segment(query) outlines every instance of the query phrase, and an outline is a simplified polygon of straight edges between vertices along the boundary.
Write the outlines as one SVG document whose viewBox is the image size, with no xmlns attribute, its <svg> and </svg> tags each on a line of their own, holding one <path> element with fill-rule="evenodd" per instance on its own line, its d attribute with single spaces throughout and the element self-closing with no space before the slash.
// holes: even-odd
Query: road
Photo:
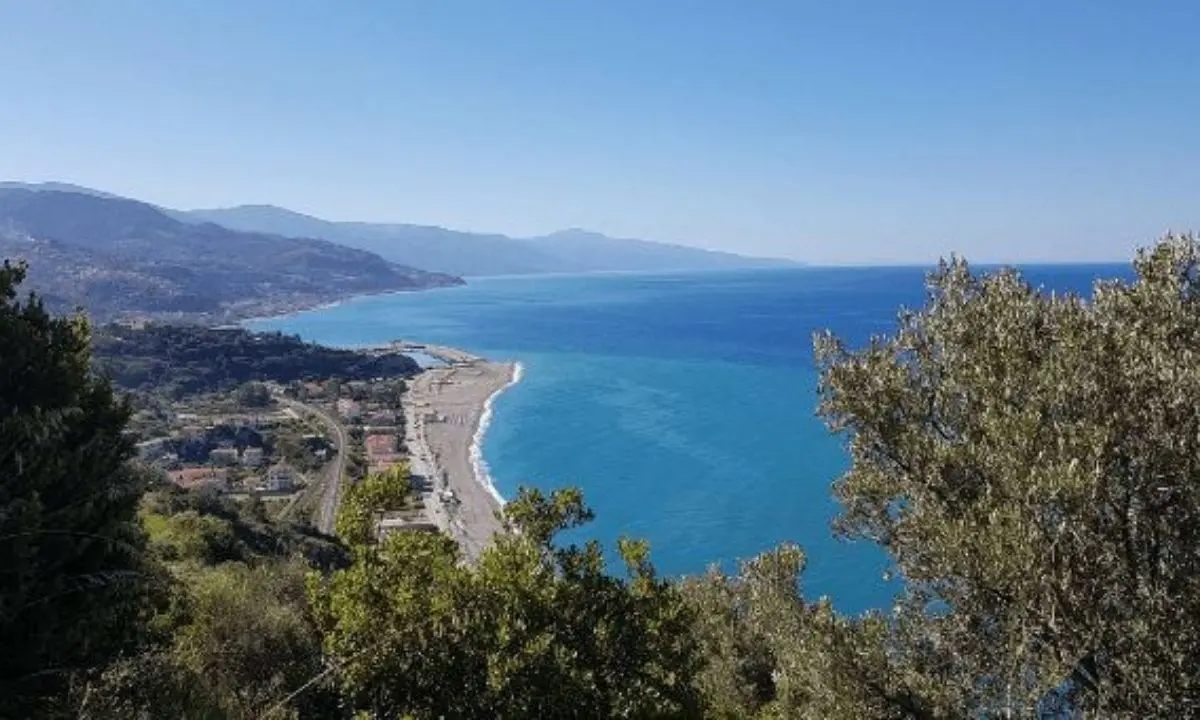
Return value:
<svg viewBox="0 0 1200 720">
<path fill-rule="evenodd" d="M 332 535 L 338 505 L 341 494 L 341 484 L 344 478 L 347 455 L 346 450 L 348 443 L 344 427 L 337 419 L 324 410 L 292 399 L 282 395 L 276 395 L 276 399 L 281 403 L 296 410 L 308 413 L 317 417 L 329 428 L 336 443 L 336 456 L 328 468 L 324 486 L 324 491 L 318 513 L 317 527 L 320 532 Z"/>
</svg>

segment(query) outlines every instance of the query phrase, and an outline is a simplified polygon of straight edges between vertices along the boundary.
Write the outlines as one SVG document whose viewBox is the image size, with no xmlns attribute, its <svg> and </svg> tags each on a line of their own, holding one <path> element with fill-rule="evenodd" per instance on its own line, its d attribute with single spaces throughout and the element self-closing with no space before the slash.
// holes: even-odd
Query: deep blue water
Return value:
<svg viewBox="0 0 1200 720">
<path fill-rule="evenodd" d="M 336 307 L 250 323 L 255 329 L 278 329 L 323 343 L 352 346 L 405 338 L 461 347 L 498 359 L 520 360 L 526 368 L 523 381 L 499 398 L 483 452 L 500 493 L 511 498 L 518 485 L 581 486 L 598 519 L 580 534 L 602 540 L 610 549 L 621 534 L 649 539 L 658 569 L 671 575 L 702 572 L 710 562 L 732 563 L 788 540 L 801 544 L 810 555 L 804 583 L 808 596 L 831 595 L 840 609 L 853 612 L 888 605 L 896 587 L 883 581 L 887 557 L 872 544 L 835 540 L 828 526 L 838 509 L 828 488 L 846 465 L 844 446 L 814 415 L 816 382 L 811 341 L 814 332 L 828 327 L 855 345 L 893 328 L 897 308 L 922 304 L 924 268 L 822 269 L 804 269 L 662 275 L 606 275 L 476 280 L 461 288 L 358 299 Z M 1126 266 L 1050 266 L 1026 268 L 1026 278 L 1049 289 L 1087 293 L 1094 278 L 1128 275 Z"/>
</svg>

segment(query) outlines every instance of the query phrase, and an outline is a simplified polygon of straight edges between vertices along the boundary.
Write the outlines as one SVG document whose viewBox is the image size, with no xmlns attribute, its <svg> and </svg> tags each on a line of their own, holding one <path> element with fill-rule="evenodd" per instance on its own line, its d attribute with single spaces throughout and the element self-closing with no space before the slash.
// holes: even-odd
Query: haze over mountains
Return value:
<svg viewBox="0 0 1200 720">
<path fill-rule="evenodd" d="M 163 213 L 186 224 L 214 223 L 232 230 L 289 237 L 320 239 L 374 253 L 389 261 L 429 271 L 468 277 L 507 275 L 628 271 L 641 272 L 795 266 L 793 261 L 769 258 L 756 258 L 680 245 L 633 239 L 615 238 L 575 228 L 533 238 L 516 238 L 500 234 L 468 232 L 427 225 L 326 220 L 272 205 L 242 205 L 228 208 L 185 210 L 157 207 Z M 30 183 L 0 182 L 0 188 L 75 193 L 110 199 L 125 199 L 104 191 L 61 182 Z"/>
<path fill-rule="evenodd" d="M 616 238 L 576 229 L 530 238 L 457 231 L 434 226 L 328 221 L 270 205 L 249 205 L 220 209 L 184 211 L 159 207 L 90 188 L 59 182 L 32 184 L 0 181 L 0 257 L 30 261 L 30 284 L 57 310 L 83 304 L 98 318 L 141 313 L 210 320 L 294 309 L 363 293 L 421 289 L 463 282 L 459 277 L 583 272 L 701 270 L 791 265 L 788 261 L 751 258 L 671 244 Z"/>
<path fill-rule="evenodd" d="M 389 262 L 375 254 L 318 239 L 302 239 L 233 230 L 211 223 L 183 223 L 149 204 L 57 184 L 29 188 L 6 182 L 0 186 L 0 258 L 29 262 L 29 287 L 40 293 L 51 308 L 60 311 L 83 305 L 95 319 L 137 315 L 220 322 L 252 315 L 276 313 L 336 300 L 355 294 L 421 289 L 462 283 L 459 278 Z"/>
<path fill-rule="evenodd" d="M 304 237 L 316 237 L 374 252 L 389 260 L 441 272 L 470 277 L 475 276 L 587 272 L 701 270 L 795 265 L 788 261 L 743 256 L 673 244 L 634 239 L 615 238 L 574 228 L 535 238 L 515 238 L 504 235 L 457 231 L 435 226 L 329 221 L 270 205 L 246 205 L 229 208 L 175 212 L 175 218 L 214 222 L 234 229 Z"/>
</svg>

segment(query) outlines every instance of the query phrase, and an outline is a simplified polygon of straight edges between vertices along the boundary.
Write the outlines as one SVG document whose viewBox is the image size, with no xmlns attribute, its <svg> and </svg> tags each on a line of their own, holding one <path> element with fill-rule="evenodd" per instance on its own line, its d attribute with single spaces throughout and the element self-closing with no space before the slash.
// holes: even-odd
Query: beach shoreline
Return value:
<svg viewBox="0 0 1200 720">
<path fill-rule="evenodd" d="M 517 362 L 512 365 L 511 375 L 508 382 L 488 396 L 477 424 L 469 451 L 473 473 L 477 482 L 489 492 L 501 509 L 507 501 L 496 486 L 483 453 L 483 444 L 492 421 L 495 401 L 505 392 L 520 383 L 524 373 L 523 363 Z"/>
<path fill-rule="evenodd" d="M 495 398 L 520 381 L 522 370 L 518 363 L 495 363 L 477 359 L 425 369 L 410 381 L 404 401 L 406 448 L 414 484 L 421 494 L 427 519 L 457 541 L 467 560 L 473 561 L 503 527 L 498 515 L 505 501 L 492 483 L 482 452 L 482 444 L 491 420 Z"/>
</svg>

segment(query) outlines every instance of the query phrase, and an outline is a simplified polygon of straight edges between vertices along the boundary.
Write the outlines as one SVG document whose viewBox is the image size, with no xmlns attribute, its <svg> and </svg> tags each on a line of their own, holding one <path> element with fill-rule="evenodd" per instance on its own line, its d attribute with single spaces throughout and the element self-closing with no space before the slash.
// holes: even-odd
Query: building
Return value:
<svg viewBox="0 0 1200 720">
<path fill-rule="evenodd" d="M 390 427 L 395 425 L 397 420 L 396 412 L 384 410 L 379 410 L 370 413 L 365 416 L 363 421 L 367 426 Z"/>
<path fill-rule="evenodd" d="M 285 463 L 280 463 L 275 465 L 268 470 L 265 485 L 265 490 L 269 492 L 285 492 L 290 491 L 295 488 L 297 477 L 295 470 L 290 466 Z"/>
<path fill-rule="evenodd" d="M 392 453 L 396 452 L 396 437 L 392 434 L 373 434 L 365 437 L 364 443 L 368 457 Z"/>
<path fill-rule="evenodd" d="M 228 490 L 228 471 L 224 469 L 207 468 L 187 468 L 167 473 L 173 483 L 184 489 L 198 489 L 204 487 L 212 487 L 222 491 Z"/>
<path fill-rule="evenodd" d="M 366 437 L 364 441 L 368 463 L 368 471 L 372 473 L 382 472 L 405 459 L 403 454 L 397 452 L 397 437 L 393 434 L 374 434 Z"/>
<path fill-rule="evenodd" d="M 264 460 L 264 450 L 260 447 L 247 447 L 242 451 L 241 458 L 241 464 L 246 467 L 258 467 L 262 465 Z"/>
<path fill-rule="evenodd" d="M 238 450 L 234 447 L 220 447 L 212 450 L 209 454 L 209 460 L 213 465 L 222 466 L 230 466 L 238 464 L 239 460 Z"/>
<path fill-rule="evenodd" d="M 337 412 L 347 420 L 356 421 L 362 416 L 362 410 L 360 404 L 353 400 L 346 398 L 342 398 L 336 401 Z"/>
</svg>

